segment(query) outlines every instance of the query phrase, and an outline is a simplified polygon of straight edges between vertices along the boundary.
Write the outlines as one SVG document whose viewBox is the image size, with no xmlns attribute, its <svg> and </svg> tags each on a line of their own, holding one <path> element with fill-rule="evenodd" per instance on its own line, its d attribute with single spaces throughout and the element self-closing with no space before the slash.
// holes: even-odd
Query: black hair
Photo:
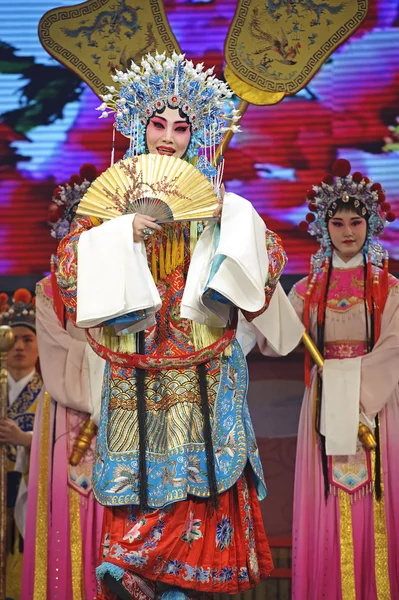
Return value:
<svg viewBox="0 0 399 600">
<path fill-rule="evenodd" d="M 327 211 L 326 222 L 328 225 L 329 220 L 335 216 L 339 212 L 355 212 L 359 217 L 363 218 L 368 222 L 370 216 L 364 204 L 355 197 L 350 196 L 348 200 L 344 201 L 343 198 L 339 198 L 330 204 Z"/>
<path fill-rule="evenodd" d="M 179 116 L 189 124 L 189 120 L 187 115 L 184 113 L 180 107 L 177 107 L 178 113 L 179 111 Z M 166 107 L 165 105 L 164 107 L 160 109 L 156 109 L 150 118 L 152 118 L 156 113 L 161 114 L 165 111 Z M 177 108 L 168 104 L 168 107 L 172 109 L 173 109 Z"/>
</svg>

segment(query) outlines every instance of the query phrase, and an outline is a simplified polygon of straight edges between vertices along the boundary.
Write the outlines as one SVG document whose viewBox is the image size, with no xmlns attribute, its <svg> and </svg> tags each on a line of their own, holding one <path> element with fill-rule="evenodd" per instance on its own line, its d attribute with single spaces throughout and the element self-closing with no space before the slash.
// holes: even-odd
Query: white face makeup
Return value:
<svg viewBox="0 0 399 600">
<path fill-rule="evenodd" d="M 190 124 L 180 116 L 178 109 L 172 109 L 168 107 L 161 113 L 155 113 L 150 119 L 146 131 L 146 142 L 149 153 L 173 156 L 177 158 L 182 158 L 187 150 L 191 137 Z"/>
</svg>

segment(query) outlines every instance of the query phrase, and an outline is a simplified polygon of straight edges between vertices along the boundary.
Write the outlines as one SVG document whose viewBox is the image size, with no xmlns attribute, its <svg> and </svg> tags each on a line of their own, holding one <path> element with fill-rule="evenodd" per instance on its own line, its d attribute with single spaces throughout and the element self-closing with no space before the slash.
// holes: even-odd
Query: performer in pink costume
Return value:
<svg viewBox="0 0 399 600">
<path fill-rule="evenodd" d="M 307 383 L 299 425 L 295 482 L 293 536 L 293 599 L 298 600 L 337 600 L 346 599 L 369 600 L 399 598 L 399 436 L 398 360 L 399 356 L 399 281 L 389 274 L 387 256 L 376 239 L 383 231 L 385 222 L 395 219 L 380 184 L 373 183 L 359 173 L 351 175 L 349 162 L 342 159 L 334 162 L 333 175 L 328 174 L 321 184 L 308 192 L 310 214 L 302 225 L 320 240 L 321 248 L 313 258 L 310 275 L 296 284 L 290 294 L 293 305 L 325 359 L 324 368 L 307 370 Z M 359 420 L 375 434 L 377 449 L 370 451 L 358 438 Z M 265 339 L 258 339 L 263 353 L 269 353 Z"/>
<path fill-rule="evenodd" d="M 86 345 L 84 331 L 75 327 L 69 319 L 65 319 L 54 274 L 37 283 L 37 332 L 44 384 L 51 397 L 51 406 L 46 410 L 43 400 L 39 406 L 32 447 L 30 480 L 22 600 L 32 600 L 34 592 L 40 599 L 69 600 L 76 597 L 92 600 L 97 596 L 95 570 L 99 549 L 103 509 L 94 499 L 92 491 L 92 477 L 95 436 L 79 464 L 73 467 L 69 461 L 76 439 L 84 423 L 99 412 L 103 364 Z M 52 235 L 60 239 L 69 231 L 79 201 L 97 174 L 94 165 L 84 165 L 81 169 L 80 181 L 76 175 L 65 186 L 56 189 L 49 215 L 52 225 Z M 48 472 L 46 495 L 47 507 L 41 506 L 40 483 L 45 468 Z M 96 386 L 96 369 L 98 369 L 98 386 Z M 42 560 L 47 555 L 47 562 Z"/>
</svg>

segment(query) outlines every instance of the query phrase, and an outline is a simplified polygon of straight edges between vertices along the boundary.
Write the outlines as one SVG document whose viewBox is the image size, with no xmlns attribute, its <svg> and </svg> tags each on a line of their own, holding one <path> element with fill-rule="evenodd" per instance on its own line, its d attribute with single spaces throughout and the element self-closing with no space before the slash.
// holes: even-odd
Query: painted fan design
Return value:
<svg viewBox="0 0 399 600">
<path fill-rule="evenodd" d="M 180 159 L 164 155 L 146 154 L 120 161 L 108 169 L 92 183 L 78 206 L 77 214 L 108 220 L 118 216 L 137 212 L 153 217 L 159 222 L 209 219 L 218 205 L 216 195 L 209 180 L 192 165 Z"/>
</svg>

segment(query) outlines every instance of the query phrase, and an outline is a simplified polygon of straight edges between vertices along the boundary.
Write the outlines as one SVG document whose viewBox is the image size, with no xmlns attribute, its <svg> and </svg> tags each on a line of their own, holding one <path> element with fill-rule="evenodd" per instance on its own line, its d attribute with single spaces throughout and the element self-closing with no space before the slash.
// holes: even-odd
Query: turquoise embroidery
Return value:
<svg viewBox="0 0 399 600">
<path fill-rule="evenodd" d="M 213 410 L 213 444 L 215 455 L 215 466 L 219 494 L 234 485 L 242 473 L 249 458 L 255 474 L 259 497 L 263 498 L 267 494 L 259 455 L 246 401 L 247 387 L 248 380 L 246 362 L 238 342 L 232 341 L 232 356 L 221 358 L 219 386 Z M 209 497 L 209 491 L 204 443 L 186 443 L 167 447 L 167 452 L 152 452 L 147 450 L 148 494 L 148 503 L 151 508 L 158 508 L 186 498 L 190 494 L 200 497 Z M 96 449 L 96 457 L 93 482 L 96 499 L 103 505 L 126 505 L 139 503 L 138 460 L 138 451 L 111 452 L 108 447 L 107 437 L 109 412 L 111 369 L 107 364 L 104 380 L 101 419 Z M 153 445 L 150 438 L 148 442 L 150 449 Z"/>
</svg>

